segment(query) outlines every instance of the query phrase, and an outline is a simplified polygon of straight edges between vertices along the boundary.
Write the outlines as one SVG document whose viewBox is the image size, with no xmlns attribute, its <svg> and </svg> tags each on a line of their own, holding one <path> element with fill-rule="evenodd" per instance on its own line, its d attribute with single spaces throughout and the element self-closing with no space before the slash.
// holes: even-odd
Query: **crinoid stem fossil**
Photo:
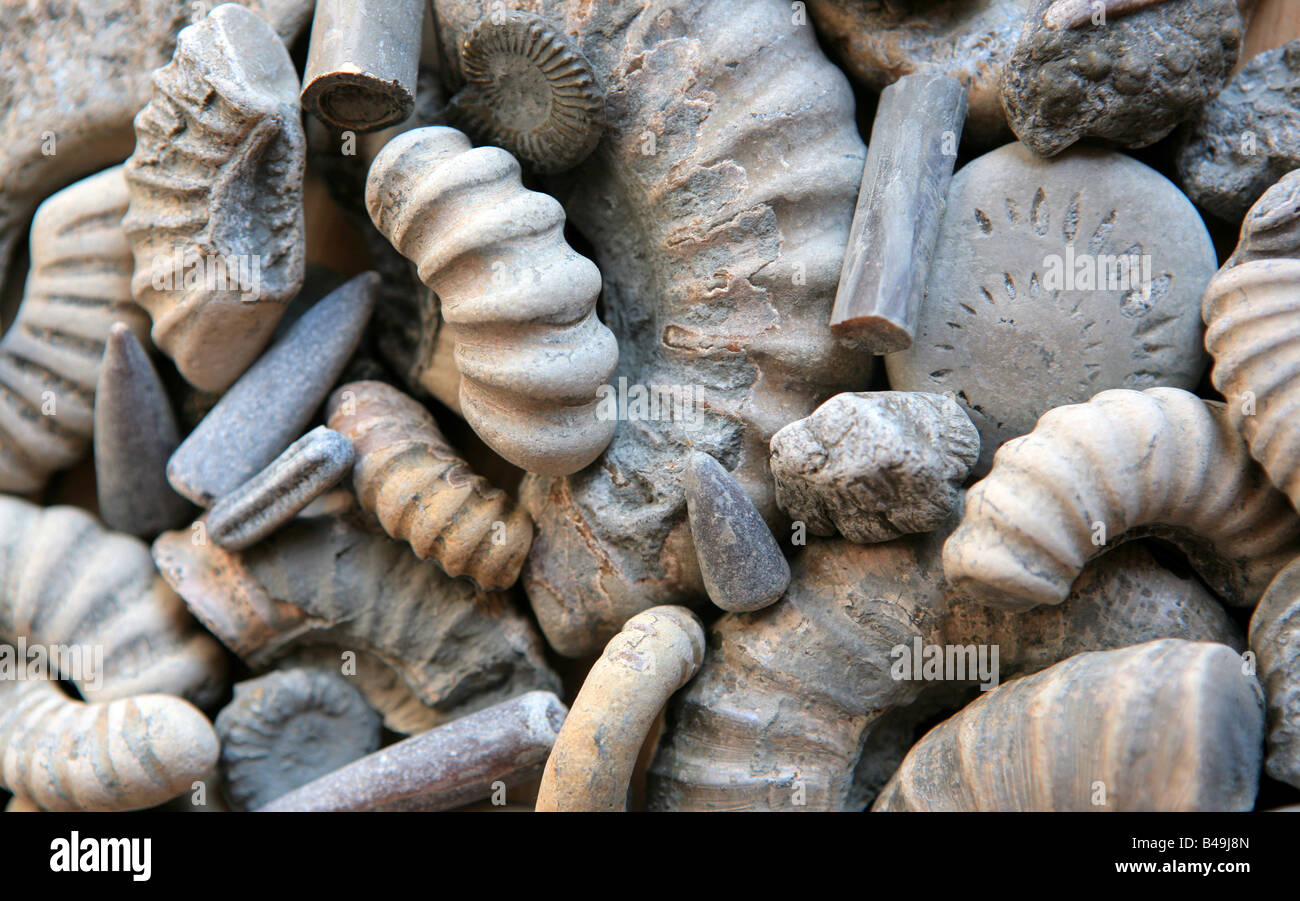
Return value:
<svg viewBox="0 0 1300 901">
<path fill-rule="evenodd" d="M 213 704 L 225 689 L 226 660 L 219 646 L 186 615 L 183 604 L 156 573 L 145 544 L 132 536 L 108 531 L 90 515 L 77 508 L 62 506 L 42 508 L 18 499 L 0 496 L 0 635 L 10 640 L 25 639 L 29 646 L 58 647 L 69 652 L 61 675 L 74 681 L 85 699 L 95 702 L 154 692 L 180 695 L 203 707 Z M 89 658 L 102 649 L 102 666 L 93 666 Z"/>
<path fill-rule="evenodd" d="M 705 650 L 705 636 L 698 618 L 684 607 L 656 607 L 634 616 L 611 641 L 587 675 L 546 764 L 536 803 L 537 811 L 623 811 L 626 807 L 629 784 L 636 758 L 654 722 L 670 696 L 688 682 L 699 669 Z"/>
<path fill-rule="evenodd" d="M 872 130 L 857 203 L 831 317 L 831 329 L 839 336 L 853 339 L 865 352 L 882 355 L 910 348 L 916 332 L 919 309 L 952 175 L 968 102 L 966 88 L 959 80 L 943 75 L 917 74 L 905 76 L 882 91 Z"/>
<path fill-rule="evenodd" d="M 257 358 L 304 279 L 303 183 L 305 140 L 299 115 L 297 74 L 284 46 L 267 22 L 245 8 L 227 2 L 179 33 L 173 62 L 154 73 L 154 97 L 135 118 L 136 148 L 125 169 L 132 200 L 123 224 L 135 254 L 134 298 L 151 313 L 153 340 L 194 387 L 211 392 L 223 391 Z"/>
<path fill-rule="evenodd" d="M 1261 689 L 1240 655 L 1221 644 L 1166 639 L 1120 649 L 1080 654 L 1041 672 L 999 686 L 932 730 L 913 747 L 872 810 L 953 811 L 1248 811 L 1254 806 L 1261 766 L 1264 719 Z"/>
<path fill-rule="evenodd" d="M 619 359 L 615 337 L 596 317 L 595 303 L 602 282 L 596 265 L 573 250 L 564 239 L 564 208 L 552 197 L 522 188 L 518 162 L 506 151 L 493 147 L 472 148 L 467 136 L 454 129 L 438 126 L 411 130 L 388 142 L 372 164 L 367 180 L 366 203 L 373 223 L 401 253 L 417 264 L 421 280 L 440 296 L 443 318 L 454 328 L 456 364 L 461 373 L 460 400 L 464 417 L 484 441 L 506 459 L 528 471 L 557 476 L 576 472 L 591 463 L 611 440 L 617 422 L 598 415 L 597 388 L 607 383 Z"/>
<path fill-rule="evenodd" d="M 17 314 L 0 341 L 0 491 L 28 494 L 41 490 L 52 473 L 78 462 L 88 446 L 93 432 L 94 398 L 108 333 L 114 322 L 125 322 L 139 339 L 148 340 L 148 316 L 130 300 L 131 252 L 119 222 L 127 207 L 126 187 L 120 165 L 78 182 L 48 198 L 37 211 L 30 234 L 31 267 Z"/>
<path fill-rule="evenodd" d="M 574 42 L 536 14 L 495 8 L 474 25 L 460 45 L 460 70 L 467 83 L 451 100 L 446 112 L 452 123 L 473 136 L 478 143 L 503 147 L 539 173 L 556 173 L 572 169 L 593 152 L 604 130 L 604 98 L 591 67 Z"/>
<path fill-rule="evenodd" d="M 267 467 L 233 492 L 221 498 L 213 507 L 207 519 L 209 535 L 215 542 L 228 550 L 242 550 L 263 539 L 290 520 L 313 500 L 337 484 L 348 472 L 354 462 L 354 451 L 350 440 L 321 425 L 292 444 Z"/>
<path fill-rule="evenodd" d="M 1043 14 L 1043 23 L 1045 27 L 1056 30 L 1076 28 L 1089 23 L 1104 24 L 1107 19 L 1127 15 L 1158 4 L 1168 0 L 1055 0 Z"/>
<path fill-rule="evenodd" d="M 432 558 L 452 577 L 466 576 L 485 589 L 505 589 L 515 583 L 532 540 L 533 526 L 528 514 L 501 491 L 476 474 L 448 444 L 430 414 L 421 404 L 389 385 L 371 380 L 342 385 L 330 398 L 325 412 L 330 426 L 351 440 L 357 454 L 352 479 L 360 505 L 374 513 L 389 536 L 408 542 L 420 559 Z"/>
<path fill-rule="evenodd" d="M 364 132 L 375 131 L 408 119 L 413 109 L 426 3 L 422 0 L 317 0 L 301 97 L 302 106 L 336 128 Z"/>
<path fill-rule="evenodd" d="M 944 546 L 943 567 L 949 582 L 961 594 L 979 602 L 1011 610 L 1061 603 L 1086 562 L 1121 540 L 1147 535 L 1165 538 L 1184 550 L 1193 568 L 1230 604 L 1253 607 L 1274 575 L 1300 551 L 1300 518 L 1250 457 L 1222 402 L 1205 401 L 1179 388 L 1153 388 L 1141 392 L 1121 389 L 1102 391 L 1086 403 L 1058 407 L 1044 414 L 1030 434 L 1004 444 L 995 455 L 992 472 L 968 492 L 962 522 Z"/>
<path fill-rule="evenodd" d="M 540 774 L 565 719 L 566 708 L 553 693 L 533 690 L 392 745 L 320 778 L 260 808 L 264 812 L 307 811 L 437 811 L 457 807 L 491 796 L 498 785 L 510 787 L 533 780 Z"/>
<path fill-rule="evenodd" d="M 1266 695 L 1268 724 L 1266 771 L 1273 778 L 1300 788 L 1300 559 L 1280 571 L 1269 586 L 1252 615 L 1249 628 L 1250 648 L 1255 653 L 1258 677 Z"/>
<path fill-rule="evenodd" d="M 50 811 L 100 811 L 129 810 L 155 806 L 187 790 L 216 764 L 219 747 L 213 727 L 200 711 L 182 699 L 164 695 L 146 695 L 120 698 L 103 704 L 88 704 L 70 699 L 52 681 L 0 681 L 0 785 Z"/>
<path fill-rule="evenodd" d="M 277 340 L 218 402 L 171 456 L 166 470 L 169 481 L 176 491 L 205 508 L 239 487 L 271 463 L 303 432 L 351 357 L 373 309 L 379 283 L 379 275 L 369 272 L 356 276 L 316 303 Z"/>
</svg>

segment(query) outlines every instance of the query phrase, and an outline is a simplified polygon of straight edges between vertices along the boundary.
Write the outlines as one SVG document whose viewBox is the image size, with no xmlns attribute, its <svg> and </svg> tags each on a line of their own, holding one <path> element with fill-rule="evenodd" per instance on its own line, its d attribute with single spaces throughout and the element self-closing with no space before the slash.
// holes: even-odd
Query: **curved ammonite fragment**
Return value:
<svg viewBox="0 0 1300 901">
<path fill-rule="evenodd" d="M 1268 723 L 1266 770 L 1271 777 L 1300 788 L 1300 560 L 1296 560 L 1278 573 L 1261 599 L 1250 621 L 1249 636 L 1251 650 L 1256 654 L 1258 677 L 1266 695 Z"/>
</svg>

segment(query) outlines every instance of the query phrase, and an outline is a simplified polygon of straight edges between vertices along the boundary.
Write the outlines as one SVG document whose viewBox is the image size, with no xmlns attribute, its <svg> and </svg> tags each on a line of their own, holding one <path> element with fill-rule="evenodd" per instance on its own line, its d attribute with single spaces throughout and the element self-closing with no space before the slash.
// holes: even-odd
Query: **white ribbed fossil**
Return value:
<svg viewBox="0 0 1300 901">
<path fill-rule="evenodd" d="M 619 359 L 615 337 L 596 317 L 595 305 L 602 281 L 594 263 L 575 252 L 564 239 L 564 210 L 554 198 L 522 188 L 518 161 L 497 147 L 472 148 L 468 138 L 454 129 L 438 126 L 408 131 L 391 140 L 376 157 L 367 178 L 366 205 L 374 224 L 399 251 L 417 264 L 421 280 L 440 296 L 443 318 L 454 328 L 456 365 L 461 373 L 460 404 L 465 419 L 494 450 L 524 470 L 562 476 L 582 469 L 599 455 L 614 434 L 615 420 L 598 417 L 596 389 L 607 382 Z"/>
<path fill-rule="evenodd" d="M 1300 518 L 1250 457 L 1221 402 L 1206 401 L 1178 388 L 1153 388 L 1141 392 L 1124 389 L 1102 391 L 1086 403 L 1058 407 L 1044 414 L 1030 434 L 1006 443 L 996 452 L 992 472 L 969 491 L 961 525 L 945 543 L 942 566 L 955 590 L 981 603 L 1016 610 L 1062 602 L 1086 562 L 1121 540 L 1150 534 L 1178 544 L 1200 575 L 1229 603 L 1253 607 L 1275 573 L 1300 551 Z"/>
<path fill-rule="evenodd" d="M 0 343 L 0 491 L 26 494 L 39 491 L 54 471 L 73 465 L 85 452 L 93 430 L 94 396 L 108 332 L 115 321 L 125 322 L 142 341 L 148 340 L 148 316 L 130 300 L 132 258 L 120 221 L 127 208 L 127 192 L 120 165 L 78 182 L 46 199 L 37 212 L 30 235 L 31 267 L 18 313 Z"/>
<path fill-rule="evenodd" d="M 1250 621 L 1249 634 L 1250 647 L 1256 656 L 1258 677 L 1266 695 L 1268 725 L 1266 770 L 1271 777 L 1300 788 L 1300 560 L 1296 560 L 1277 574 L 1261 599 Z"/>
</svg>

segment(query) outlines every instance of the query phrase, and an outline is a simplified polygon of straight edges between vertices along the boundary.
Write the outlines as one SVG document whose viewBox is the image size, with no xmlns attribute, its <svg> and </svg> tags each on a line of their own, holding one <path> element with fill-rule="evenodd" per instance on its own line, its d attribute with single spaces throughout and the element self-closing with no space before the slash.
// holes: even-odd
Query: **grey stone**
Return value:
<svg viewBox="0 0 1300 901">
<path fill-rule="evenodd" d="M 697 451 L 690 453 L 683 478 L 688 516 L 705 588 L 716 606 L 729 611 L 751 611 L 763 608 L 779 600 L 790 583 L 790 568 L 768 526 L 735 479 L 717 460 L 707 454 Z"/>
<path fill-rule="evenodd" d="M 1218 263 L 1215 250 L 1198 213 L 1180 190 L 1154 170 L 1122 154 L 1082 146 L 1052 160 L 1041 159 L 1017 142 L 975 159 L 953 176 L 913 348 L 885 358 L 891 388 L 954 395 L 980 431 L 981 449 L 975 475 L 986 474 L 993 455 L 1004 441 L 1031 431 L 1040 414 L 1060 405 L 1083 402 L 1105 388 L 1195 387 L 1205 367 L 1199 300 Z"/>
<path fill-rule="evenodd" d="M 1019 139 L 1040 155 L 1053 156 L 1083 138 L 1099 138 L 1132 148 L 1146 147 L 1167 136 L 1178 124 L 1192 116 L 1222 88 L 1238 57 L 1243 29 L 1235 0 L 1181 0 L 1156 3 L 1125 16 L 1108 16 L 1103 24 L 1055 29 L 1043 21 L 1051 0 L 1041 0 L 1030 9 L 1026 24 L 1002 74 L 1000 93 L 1009 124 Z"/>
<path fill-rule="evenodd" d="M 858 199 L 831 317 L 831 328 L 838 336 L 854 338 L 863 351 L 885 355 L 912 346 L 920 303 L 952 173 L 967 106 L 967 93 L 960 81 L 943 75 L 904 75 L 882 92 L 868 148 Z"/>
<path fill-rule="evenodd" d="M 109 330 L 95 398 L 93 441 L 96 482 L 100 517 L 110 528 L 144 538 L 186 522 L 193 508 L 168 485 L 165 471 L 168 459 L 180 441 L 177 426 L 166 392 L 145 350 L 127 324 L 117 322 Z"/>
<path fill-rule="evenodd" d="M 1300 39 L 1253 56 L 1215 99 L 1211 101 L 1191 127 L 1177 158 L 1179 178 L 1186 191 L 1197 204 L 1234 225 L 1242 219 L 1255 201 L 1278 179 L 1300 166 Z"/>
<path fill-rule="evenodd" d="M 167 465 L 168 480 L 178 492 L 204 507 L 227 495 L 269 464 L 300 434 L 324 400 L 350 358 L 373 309 L 380 276 L 370 271 L 355 277 L 314 305 L 239 378 L 175 452 Z"/>
</svg>

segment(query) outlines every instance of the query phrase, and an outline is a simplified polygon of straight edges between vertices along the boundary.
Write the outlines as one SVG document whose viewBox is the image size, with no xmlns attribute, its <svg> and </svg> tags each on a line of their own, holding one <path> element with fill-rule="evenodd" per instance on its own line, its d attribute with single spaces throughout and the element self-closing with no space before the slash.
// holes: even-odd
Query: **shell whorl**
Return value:
<svg viewBox="0 0 1300 901">
<path fill-rule="evenodd" d="M 108 332 L 115 321 L 125 322 L 144 343 L 148 336 L 148 316 L 131 300 L 132 255 L 120 223 L 129 201 L 121 165 L 78 182 L 48 198 L 37 211 L 30 235 L 31 268 L 16 318 L 0 342 L 0 491 L 27 494 L 41 490 L 52 472 L 73 465 L 85 452 L 93 431 L 94 397 Z"/>
<path fill-rule="evenodd" d="M 330 427 L 348 437 L 357 452 L 352 478 L 360 505 L 375 514 L 389 536 L 408 542 L 420 559 L 433 558 L 450 576 L 467 576 L 483 589 L 504 589 L 515 583 L 532 540 L 532 519 L 504 493 L 470 470 L 465 461 L 449 446 L 427 409 L 398 390 L 381 382 L 354 382 L 340 387 L 328 401 L 326 414 Z"/>
<path fill-rule="evenodd" d="M 260 353 L 304 279 L 303 182 L 305 139 L 299 116 L 297 76 L 287 51 L 270 26 L 245 8 L 227 3 L 179 33 L 174 60 L 154 73 L 154 96 L 135 118 L 136 148 L 125 169 L 132 200 L 123 224 L 135 254 L 134 297 L 152 315 L 154 343 L 172 358 L 186 380 L 200 390 L 218 392 L 228 387 Z"/>
<path fill-rule="evenodd" d="M 493 11 L 472 28 L 461 44 L 461 70 L 468 84 L 451 99 L 447 112 L 453 124 L 472 135 L 478 143 L 503 147 L 540 173 L 557 173 L 573 168 L 591 153 L 599 141 L 604 128 L 604 98 L 589 63 L 574 43 L 533 13 Z"/>
<path fill-rule="evenodd" d="M 614 335 L 596 318 L 595 305 L 602 281 L 595 264 L 575 252 L 564 239 L 564 209 L 553 197 L 523 189 L 518 162 L 506 151 L 493 147 L 472 148 L 464 134 L 445 126 L 410 130 L 387 143 L 370 168 L 365 199 L 373 223 L 403 255 L 416 262 L 421 280 L 440 296 L 443 318 L 454 329 L 456 366 L 461 373 L 460 399 L 463 416 L 490 447 L 526 471 L 552 475 L 570 474 L 590 464 L 612 439 L 616 422 L 598 417 L 596 391 L 609 380 L 619 357 Z"/>
<path fill-rule="evenodd" d="M 1256 656 L 1258 676 L 1267 700 L 1268 725 L 1266 770 L 1271 777 L 1300 788 L 1300 560 L 1296 560 L 1282 570 L 1269 586 L 1253 614 L 1249 629 L 1250 645 Z"/>
<path fill-rule="evenodd" d="M 1252 809 L 1258 787 L 1264 722 L 1260 688 L 1238 654 L 1222 644 L 1166 639 L 1114 650 L 1080 654 L 1036 674 L 1009 682 L 991 691 L 931 731 L 914 746 L 874 805 L 872 810 L 953 811 L 1243 811 Z"/>
<path fill-rule="evenodd" d="M 961 524 L 944 545 L 943 566 L 948 580 L 958 592 L 984 604 L 1015 610 L 1063 602 L 1084 564 L 1124 536 L 1155 535 L 1177 543 L 1206 582 L 1230 603 L 1253 606 L 1275 573 L 1300 550 L 1300 519 L 1251 458 L 1221 403 L 1205 401 L 1177 388 L 1153 388 L 1141 392 L 1124 389 L 1102 391 L 1086 403 L 1058 407 L 1041 416 L 1032 433 L 1006 443 L 996 452 L 992 472 L 969 491 Z"/>
<path fill-rule="evenodd" d="M 77 684 L 87 700 L 99 701 L 155 692 L 180 695 L 203 707 L 214 702 L 225 689 L 226 658 L 217 643 L 189 618 L 180 600 L 156 574 L 147 545 L 132 536 L 108 531 L 90 515 L 74 507 L 41 508 L 21 500 L 0 496 L 0 637 L 11 640 L 25 638 L 29 644 L 103 647 L 102 685 Z"/>
<path fill-rule="evenodd" d="M 194 781 L 205 778 L 217 761 L 219 743 L 212 727 L 203 714 L 186 701 L 167 695 L 146 695 L 120 698 L 104 704 L 87 704 L 70 699 L 51 681 L 0 681 L 0 785 L 50 811 L 106 811 L 138 809 L 158 805 L 190 789 Z"/>
</svg>

